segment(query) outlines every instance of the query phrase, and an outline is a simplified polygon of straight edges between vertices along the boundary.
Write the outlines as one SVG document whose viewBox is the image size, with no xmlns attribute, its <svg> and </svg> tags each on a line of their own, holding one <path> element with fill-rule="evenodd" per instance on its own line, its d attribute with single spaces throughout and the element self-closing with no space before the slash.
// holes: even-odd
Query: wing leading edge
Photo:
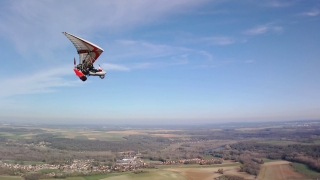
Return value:
<svg viewBox="0 0 320 180">
<path fill-rule="evenodd" d="M 98 58 L 102 53 L 104 50 L 98 46 L 90 42 L 78 37 L 66 32 L 62 32 L 74 45 L 77 50 L 78 55 L 79 53 L 79 58 L 80 64 L 87 64 L 85 65 L 93 64 Z"/>
</svg>

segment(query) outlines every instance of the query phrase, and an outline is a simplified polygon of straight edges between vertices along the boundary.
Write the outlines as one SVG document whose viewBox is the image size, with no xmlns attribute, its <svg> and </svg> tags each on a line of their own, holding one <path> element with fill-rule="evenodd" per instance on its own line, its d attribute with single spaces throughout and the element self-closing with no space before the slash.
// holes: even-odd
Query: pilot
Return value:
<svg viewBox="0 0 320 180">
<path fill-rule="evenodd" d="M 98 72 L 98 70 L 94 68 L 95 67 L 91 64 L 90 66 L 89 64 L 88 70 L 94 73 Z"/>
</svg>

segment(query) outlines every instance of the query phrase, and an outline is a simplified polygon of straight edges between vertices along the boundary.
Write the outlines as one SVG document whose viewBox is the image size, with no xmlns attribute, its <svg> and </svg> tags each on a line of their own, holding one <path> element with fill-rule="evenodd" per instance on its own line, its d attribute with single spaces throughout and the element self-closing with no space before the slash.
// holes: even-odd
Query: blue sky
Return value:
<svg viewBox="0 0 320 180">
<path fill-rule="evenodd" d="M 0 2 L 0 51 L 2 55 L 0 70 L 0 121 L 76 123 L 96 123 L 115 124 L 119 123 L 168 124 L 184 124 L 234 122 L 298 120 L 320 120 L 320 2 L 316 0 L 278 0 L 255 1 L 251 0 L 236 1 L 226 0 L 145 0 L 127 1 L 123 0 L 111 1 L 61 1 L 13 1 L 5 0 Z M 97 44 L 105 50 L 97 61 L 107 72 L 105 79 L 90 76 L 85 83 L 78 79 L 73 72 L 73 58 L 78 56 L 72 43 L 60 32 L 65 31 Z"/>
</svg>

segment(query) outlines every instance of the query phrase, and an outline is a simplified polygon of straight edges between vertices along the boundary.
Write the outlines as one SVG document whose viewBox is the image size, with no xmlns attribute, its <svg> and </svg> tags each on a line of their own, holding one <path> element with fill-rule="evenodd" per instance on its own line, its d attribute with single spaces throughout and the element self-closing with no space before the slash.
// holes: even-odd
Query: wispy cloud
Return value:
<svg viewBox="0 0 320 180">
<path fill-rule="evenodd" d="M 189 61 L 187 60 L 182 60 L 185 58 L 181 57 L 173 57 L 170 59 L 174 59 L 174 60 L 170 62 L 164 61 L 154 61 L 148 62 L 130 63 L 126 63 L 126 65 L 119 65 L 106 63 L 102 64 L 103 68 L 108 71 L 129 71 L 142 69 L 157 68 L 172 66 L 175 66 L 188 64 Z"/>
<path fill-rule="evenodd" d="M 217 37 L 212 37 L 202 38 L 201 40 L 208 42 L 209 44 L 218 45 L 228 45 L 233 44 L 237 41 L 233 38 L 224 36 L 221 36 Z"/>
<path fill-rule="evenodd" d="M 74 86 L 78 85 L 80 81 L 74 80 L 70 81 L 65 79 L 64 76 L 70 75 L 73 73 L 72 68 L 73 67 L 66 66 L 59 68 L 47 69 L 40 72 L 34 73 L 27 76 L 24 74 L 13 76 L 15 77 L 4 78 L 0 82 L 1 91 L 0 98 L 6 97 L 19 94 L 27 94 L 46 93 L 55 91 L 57 88 L 61 87 Z"/>
<path fill-rule="evenodd" d="M 288 7 L 293 5 L 297 2 L 294 0 L 270 0 L 272 1 L 267 1 L 269 2 L 265 4 L 266 6 L 278 8 L 283 7 Z"/>
<path fill-rule="evenodd" d="M 271 31 L 272 32 L 276 32 L 278 33 L 283 31 L 283 27 L 279 26 L 275 26 L 271 24 L 266 24 L 268 25 L 261 25 L 251 29 L 249 29 L 243 32 L 243 34 L 247 35 L 251 35 L 251 36 L 264 34 Z"/>
<path fill-rule="evenodd" d="M 130 1 L 123 0 L 111 1 L 92 1 L 89 6 L 86 0 L 80 0 L 76 3 L 69 1 L 41 1 L 31 0 L 29 1 L 6 1 L 6 8 L 2 8 L 0 15 L 0 35 L 12 41 L 20 53 L 30 53 L 34 49 L 42 49 L 38 53 L 45 57 L 52 52 L 52 50 L 68 44 L 62 36 L 60 32 L 65 31 L 71 32 L 78 35 L 89 34 L 94 34 L 95 31 L 106 29 L 109 31 L 121 31 L 154 22 L 173 14 L 180 13 L 193 9 L 209 1 L 207 0 L 158 0 L 150 1 L 146 0 Z M 80 37 L 86 38 L 84 35 Z"/>
<path fill-rule="evenodd" d="M 256 27 L 248 30 L 244 32 L 244 34 L 249 35 L 257 35 L 266 33 L 268 31 L 268 27 L 266 26 L 258 26 L 260 27 Z"/>
<path fill-rule="evenodd" d="M 109 71 L 130 71 L 130 68 L 126 67 L 127 66 L 121 65 L 108 63 L 104 63 L 102 64 L 101 65 L 101 66 L 104 70 Z"/>
<path fill-rule="evenodd" d="M 256 61 L 252 60 L 246 60 L 245 63 L 250 64 L 250 63 L 254 63 Z"/>
<path fill-rule="evenodd" d="M 46 69 L 32 74 L 32 73 L 27 76 L 24 74 L 16 75 L 12 77 L 7 77 L 9 78 L 2 77 L 0 84 L 1 89 L 0 98 L 8 97 L 19 94 L 32 94 L 47 93 L 51 93 L 57 91 L 61 87 L 68 87 L 73 86 L 84 85 L 75 75 L 72 69 L 73 67 L 69 65 L 66 65 L 59 68 Z M 109 71 L 130 71 L 131 68 L 135 68 L 135 66 L 129 67 L 122 65 L 115 64 L 109 63 L 100 64 L 104 70 Z M 68 80 L 67 76 L 72 76 L 73 80 Z"/>
<path fill-rule="evenodd" d="M 122 69 L 125 70 L 152 68 L 183 65 L 189 64 L 192 59 L 192 64 L 206 62 L 214 60 L 210 52 L 194 49 L 178 46 L 174 46 L 165 44 L 161 44 L 153 43 L 145 41 L 127 40 L 117 40 L 114 42 L 109 44 L 109 46 L 105 49 L 109 49 L 109 53 L 106 53 L 106 58 L 113 62 L 121 63 Z M 198 58 L 198 61 L 193 60 Z"/>
<path fill-rule="evenodd" d="M 307 12 L 301 13 L 301 15 L 306 16 L 318 16 L 320 14 L 320 10 L 318 9 L 314 9 L 312 10 Z"/>
</svg>

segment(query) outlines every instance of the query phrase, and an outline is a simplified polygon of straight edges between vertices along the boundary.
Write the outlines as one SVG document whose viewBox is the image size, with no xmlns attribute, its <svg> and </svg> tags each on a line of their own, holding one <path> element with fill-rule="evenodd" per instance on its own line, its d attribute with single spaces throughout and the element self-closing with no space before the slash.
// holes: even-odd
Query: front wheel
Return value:
<svg viewBox="0 0 320 180">
<path fill-rule="evenodd" d="M 105 79 L 103 78 L 106 76 L 102 75 L 100 77 L 101 79 Z"/>
</svg>

